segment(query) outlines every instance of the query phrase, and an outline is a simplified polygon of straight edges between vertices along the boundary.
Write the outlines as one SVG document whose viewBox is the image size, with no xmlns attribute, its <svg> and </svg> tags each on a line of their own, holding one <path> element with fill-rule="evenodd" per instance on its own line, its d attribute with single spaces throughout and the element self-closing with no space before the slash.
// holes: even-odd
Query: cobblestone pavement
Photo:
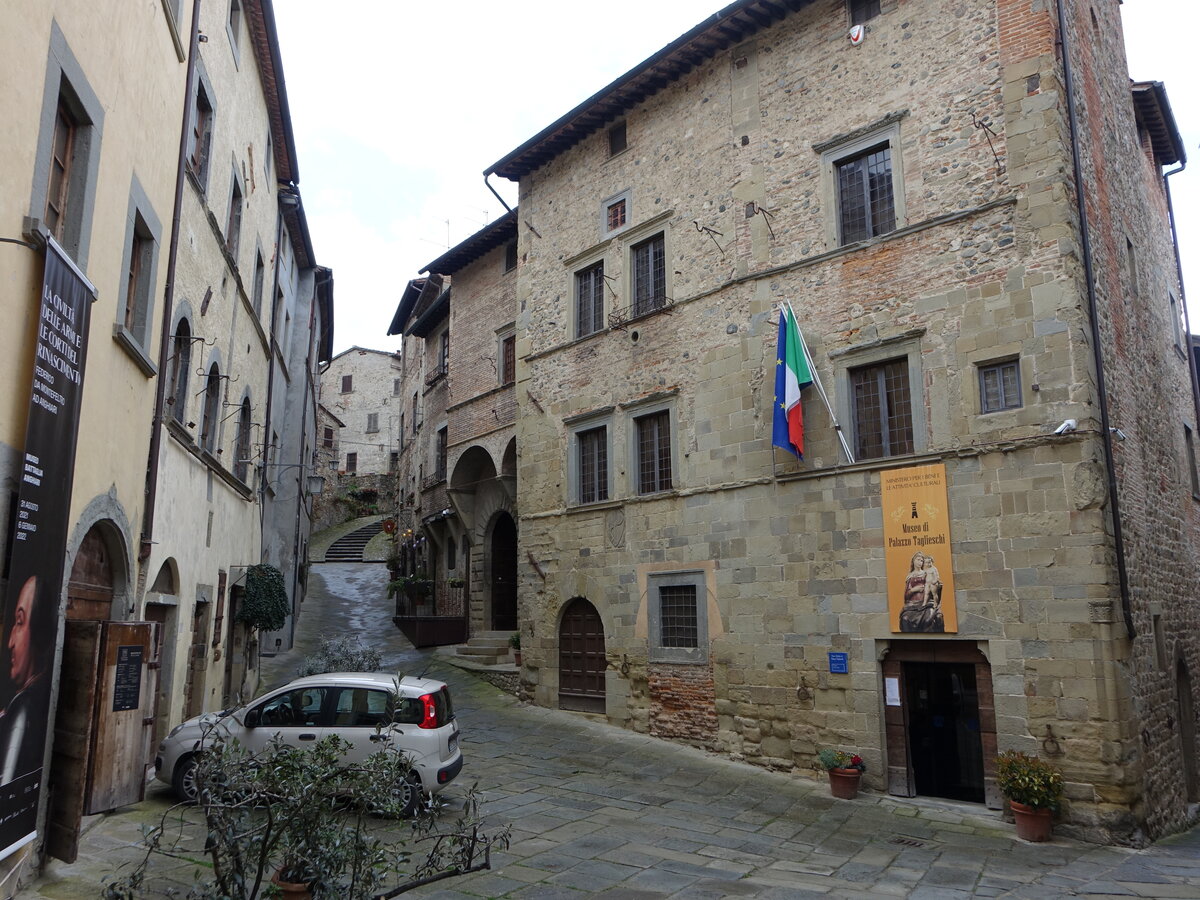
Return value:
<svg viewBox="0 0 1200 900">
<path fill-rule="evenodd" d="M 1090 845 L 1059 837 L 1043 845 L 1023 843 L 999 816 L 974 805 L 898 799 L 869 792 L 852 801 L 835 801 L 817 780 L 765 771 L 613 727 L 585 716 L 527 706 L 429 653 L 412 649 L 392 626 L 381 586 L 386 577 L 382 566 L 330 564 L 315 567 L 295 650 L 264 662 L 264 687 L 288 680 L 300 658 L 324 636 L 353 632 L 386 650 L 385 667 L 410 672 L 423 670 L 450 683 L 461 725 L 466 768 L 446 793 L 453 803 L 475 782 L 483 795 L 488 822 L 512 824 L 511 849 L 492 856 L 493 869 L 423 887 L 411 895 L 429 898 L 505 897 L 550 900 L 588 895 L 609 898 L 832 898 L 1089 897 L 1200 898 L 1200 829 L 1164 840 L 1143 852 Z M 144 803 L 90 821 L 76 865 L 54 864 L 20 899 L 97 897 L 101 880 L 137 855 L 140 826 L 161 814 L 171 799 L 155 784 Z M 155 884 L 191 885 L 196 861 L 173 861 L 153 868 Z"/>
</svg>

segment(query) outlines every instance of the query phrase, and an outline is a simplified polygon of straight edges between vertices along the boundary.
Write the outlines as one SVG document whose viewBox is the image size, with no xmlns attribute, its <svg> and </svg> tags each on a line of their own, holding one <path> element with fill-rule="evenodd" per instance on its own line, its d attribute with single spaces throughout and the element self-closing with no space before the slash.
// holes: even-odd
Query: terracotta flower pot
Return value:
<svg viewBox="0 0 1200 900">
<path fill-rule="evenodd" d="M 281 881 L 278 876 L 279 874 L 277 871 L 271 878 L 272 883 L 276 885 L 279 889 L 281 896 L 287 900 L 312 900 L 312 893 L 309 885 L 305 883 L 296 883 Z"/>
<path fill-rule="evenodd" d="M 853 799 L 857 796 L 862 773 L 858 769 L 846 768 L 835 768 L 828 770 L 831 792 L 834 797 L 840 799 Z"/>
<path fill-rule="evenodd" d="M 1009 801 L 1013 813 L 1017 836 L 1024 840 L 1032 842 L 1044 842 L 1050 839 L 1052 828 L 1052 811 L 1046 808 L 1036 809 L 1014 801 Z"/>
</svg>

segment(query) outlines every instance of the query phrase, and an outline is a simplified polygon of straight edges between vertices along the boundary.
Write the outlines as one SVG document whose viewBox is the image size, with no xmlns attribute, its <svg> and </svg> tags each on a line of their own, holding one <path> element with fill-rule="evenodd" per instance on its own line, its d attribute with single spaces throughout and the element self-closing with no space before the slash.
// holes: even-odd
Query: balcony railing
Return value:
<svg viewBox="0 0 1200 900">
<path fill-rule="evenodd" d="M 609 326 L 615 328 L 623 328 L 632 321 L 662 312 L 671 312 L 674 305 L 674 299 L 664 296 L 647 299 L 636 303 L 632 306 L 615 309 L 610 312 L 608 319 Z"/>
<path fill-rule="evenodd" d="M 442 580 L 434 582 L 424 582 L 398 592 L 396 596 L 396 616 L 425 616 L 464 617 L 466 612 L 466 590 L 463 582 Z"/>
<path fill-rule="evenodd" d="M 425 380 L 425 386 L 430 387 L 446 377 L 448 373 L 448 367 L 444 366 L 439 366 L 428 375 Z"/>
</svg>

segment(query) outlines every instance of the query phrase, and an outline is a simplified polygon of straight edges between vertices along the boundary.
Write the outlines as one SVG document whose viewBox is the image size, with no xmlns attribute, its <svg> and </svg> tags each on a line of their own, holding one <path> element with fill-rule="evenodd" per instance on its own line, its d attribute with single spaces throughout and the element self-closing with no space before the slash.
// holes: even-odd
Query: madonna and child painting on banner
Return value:
<svg viewBox="0 0 1200 900">
<path fill-rule="evenodd" d="M 883 471 L 881 475 L 881 496 L 888 589 L 889 619 L 892 631 L 898 633 L 954 633 L 958 632 L 957 611 L 954 596 L 948 499 L 944 464 L 936 464 Z"/>
</svg>

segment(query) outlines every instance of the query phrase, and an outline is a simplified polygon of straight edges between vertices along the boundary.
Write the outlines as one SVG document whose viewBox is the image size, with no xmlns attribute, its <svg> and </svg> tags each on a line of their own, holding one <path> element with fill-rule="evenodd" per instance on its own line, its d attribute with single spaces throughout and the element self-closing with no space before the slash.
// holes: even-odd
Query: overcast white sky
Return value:
<svg viewBox="0 0 1200 900">
<path fill-rule="evenodd" d="M 405 283 L 439 255 L 504 212 L 483 183 L 482 171 L 576 105 L 723 6 L 722 0 L 610 0 L 581 17 L 574 4 L 560 0 L 469 0 L 430 4 L 413 0 L 362 0 L 334 5 L 325 0 L 276 0 L 275 6 L 299 159 L 300 185 L 319 263 L 333 268 L 335 280 L 335 351 L 357 345 L 392 351 L 399 343 L 385 334 Z M 1200 246 L 1200 103 L 1193 43 L 1200 17 L 1198 0 L 1126 0 L 1123 6 L 1131 78 L 1164 81 L 1192 164 L 1171 180 L 1186 281 L 1200 272 L 1192 257 Z M 1200 286 L 1189 294 L 1192 330 L 1200 333 Z M 516 185 L 495 177 L 492 182 L 510 204 L 516 203 Z"/>
</svg>

